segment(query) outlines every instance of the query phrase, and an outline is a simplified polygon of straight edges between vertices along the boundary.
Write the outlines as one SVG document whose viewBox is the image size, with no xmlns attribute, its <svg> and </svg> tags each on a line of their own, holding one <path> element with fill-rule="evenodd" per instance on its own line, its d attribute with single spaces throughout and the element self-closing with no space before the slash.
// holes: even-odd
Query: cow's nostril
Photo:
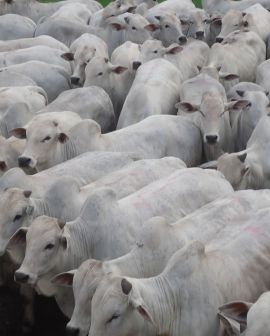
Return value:
<svg viewBox="0 0 270 336">
<path fill-rule="evenodd" d="M 138 61 L 134 61 L 132 65 L 134 71 L 135 70 L 136 70 L 140 67 L 142 63 Z"/>
<path fill-rule="evenodd" d="M 208 135 L 207 134 L 206 139 L 209 144 L 215 144 L 217 142 L 218 136 L 216 135 Z"/>
<path fill-rule="evenodd" d="M 179 39 L 180 44 L 184 44 L 188 41 L 187 40 L 186 36 L 180 36 Z"/>
<path fill-rule="evenodd" d="M 221 43 L 223 40 L 223 38 L 221 37 L 216 37 L 216 41 L 217 43 Z"/>
<path fill-rule="evenodd" d="M 202 40 L 204 37 L 204 32 L 202 31 L 197 31 L 196 34 L 196 38 Z"/>
<path fill-rule="evenodd" d="M 26 283 L 28 281 L 29 277 L 30 276 L 26 274 L 21 272 L 16 271 L 14 275 L 14 280 L 17 282 L 22 283 Z"/>
<path fill-rule="evenodd" d="M 75 328 L 68 326 L 66 328 L 66 335 L 69 336 L 78 336 L 80 331 L 79 328 Z"/>
<path fill-rule="evenodd" d="M 71 77 L 71 83 L 75 85 L 79 84 L 79 82 L 80 78 L 78 77 Z"/>
<path fill-rule="evenodd" d="M 24 157 L 19 157 L 18 160 L 19 167 L 25 168 L 30 166 L 31 160 L 30 158 Z"/>
</svg>

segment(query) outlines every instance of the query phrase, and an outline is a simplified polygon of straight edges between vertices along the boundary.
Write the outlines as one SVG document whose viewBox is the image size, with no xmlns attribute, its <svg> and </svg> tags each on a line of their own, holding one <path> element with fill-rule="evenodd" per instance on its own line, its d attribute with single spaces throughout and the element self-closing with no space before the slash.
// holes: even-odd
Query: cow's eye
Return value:
<svg viewBox="0 0 270 336">
<path fill-rule="evenodd" d="M 55 245 L 51 243 L 45 246 L 45 250 L 49 250 L 53 249 Z"/>
<path fill-rule="evenodd" d="M 46 136 L 41 142 L 43 142 L 43 143 L 48 141 L 52 139 L 51 138 L 50 136 Z"/>
<path fill-rule="evenodd" d="M 167 23 L 165 26 L 165 28 L 169 28 L 170 27 Z"/>
<path fill-rule="evenodd" d="M 136 30 L 136 26 L 135 28 L 133 25 L 132 30 Z"/>
<path fill-rule="evenodd" d="M 19 215 L 19 214 L 15 216 L 13 220 L 14 222 L 20 220 L 22 217 L 22 215 Z"/>
<path fill-rule="evenodd" d="M 100 74 L 99 72 L 97 76 L 102 76 L 103 74 L 103 72 L 100 72 Z"/>
<path fill-rule="evenodd" d="M 119 314 L 115 314 L 106 322 L 109 323 L 110 323 L 114 320 L 118 319 L 120 315 Z"/>
<path fill-rule="evenodd" d="M 156 50 L 154 51 L 152 52 L 156 54 L 159 52 Z"/>
</svg>

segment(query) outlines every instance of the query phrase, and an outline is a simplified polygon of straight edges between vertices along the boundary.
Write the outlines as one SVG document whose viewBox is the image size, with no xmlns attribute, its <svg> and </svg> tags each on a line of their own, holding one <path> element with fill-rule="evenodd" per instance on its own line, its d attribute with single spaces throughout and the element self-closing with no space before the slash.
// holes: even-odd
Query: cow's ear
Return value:
<svg viewBox="0 0 270 336">
<path fill-rule="evenodd" d="M 241 301 L 236 301 L 234 302 L 228 303 L 220 307 L 219 308 L 219 317 L 233 329 L 231 330 L 235 329 L 238 334 L 237 333 L 231 334 L 234 335 L 240 335 L 240 331 L 244 330 L 246 327 L 247 320 L 247 316 L 248 312 L 252 305 L 252 304 L 247 302 Z"/>
<path fill-rule="evenodd" d="M 237 157 L 243 164 L 245 162 L 247 155 L 246 151 L 245 153 L 239 154 L 238 153 Z"/>
<path fill-rule="evenodd" d="M 239 96 L 243 98 L 245 94 L 245 91 L 241 90 L 236 90 L 236 92 Z"/>
<path fill-rule="evenodd" d="M 64 133 L 62 132 L 58 134 L 58 141 L 63 144 L 64 143 L 68 141 L 69 137 Z"/>
<path fill-rule="evenodd" d="M 212 18 L 214 19 L 210 19 L 210 24 L 213 25 L 218 26 L 216 27 L 221 27 L 222 26 L 222 22 L 221 18 Z"/>
<path fill-rule="evenodd" d="M 7 170 L 7 165 L 5 161 L 0 161 L 0 170 L 3 172 Z"/>
<path fill-rule="evenodd" d="M 123 66 L 112 66 L 111 69 L 112 72 L 116 74 L 120 74 L 128 70 L 128 68 Z"/>
<path fill-rule="evenodd" d="M 112 28 L 113 29 L 117 31 L 124 30 L 126 29 L 126 25 L 115 22 L 111 22 L 113 23 L 110 23 L 110 25 Z"/>
<path fill-rule="evenodd" d="M 74 54 L 70 52 L 68 52 L 61 55 L 61 57 L 67 61 L 73 61 L 74 59 Z"/>
<path fill-rule="evenodd" d="M 218 313 L 219 320 L 220 324 L 219 329 L 219 335 L 224 336 L 240 336 L 240 324 L 237 322 L 227 317 L 220 313 Z"/>
<path fill-rule="evenodd" d="M 26 235 L 28 231 L 28 228 L 24 227 L 21 227 L 21 228 L 17 230 L 9 240 L 8 245 L 13 245 L 22 244 L 26 242 Z"/>
<path fill-rule="evenodd" d="M 224 80 L 226 81 L 230 81 L 234 80 L 239 79 L 239 75 L 231 73 L 221 72 L 219 72 L 219 78 Z"/>
<path fill-rule="evenodd" d="M 175 105 L 176 108 L 180 109 L 185 112 L 194 112 L 198 110 L 198 106 L 194 104 L 192 104 L 188 102 L 180 102 Z"/>
<path fill-rule="evenodd" d="M 153 24 L 149 24 L 145 26 L 144 29 L 148 31 L 153 32 L 159 29 L 160 27 L 159 25 Z"/>
<path fill-rule="evenodd" d="M 165 49 L 165 54 L 170 54 L 174 55 L 177 54 L 183 50 L 183 47 L 182 47 L 178 45 L 176 46 L 177 45 L 172 45 Z"/>
<path fill-rule="evenodd" d="M 26 139 L 26 129 L 24 128 L 16 128 L 9 131 L 10 135 L 14 136 L 19 139 Z"/>
<path fill-rule="evenodd" d="M 76 270 L 72 270 L 68 272 L 61 273 L 57 275 L 51 279 L 51 283 L 52 283 L 55 285 L 61 286 L 70 287 L 73 285 L 73 281 Z"/>
<path fill-rule="evenodd" d="M 234 110 L 238 111 L 251 106 L 251 102 L 248 100 L 243 100 L 243 99 L 241 100 L 233 101 L 226 104 L 226 110 Z"/>
<path fill-rule="evenodd" d="M 201 165 L 200 164 L 200 168 L 205 169 L 212 169 L 217 170 L 217 162 L 218 164 L 217 160 L 213 161 L 210 161 L 205 163 Z"/>
</svg>

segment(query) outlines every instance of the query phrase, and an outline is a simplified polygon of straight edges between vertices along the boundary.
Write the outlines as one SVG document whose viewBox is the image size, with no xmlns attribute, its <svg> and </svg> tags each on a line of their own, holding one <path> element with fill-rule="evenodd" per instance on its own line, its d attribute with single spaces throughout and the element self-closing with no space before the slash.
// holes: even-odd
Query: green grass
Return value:
<svg viewBox="0 0 270 336">
<path fill-rule="evenodd" d="M 196 7 L 202 8 L 201 7 L 201 0 L 193 0 L 194 3 Z M 111 1 L 109 0 L 99 0 L 100 3 L 104 6 L 105 6 Z M 55 2 L 60 0 L 40 0 L 38 1 L 46 3 L 51 2 Z"/>
</svg>

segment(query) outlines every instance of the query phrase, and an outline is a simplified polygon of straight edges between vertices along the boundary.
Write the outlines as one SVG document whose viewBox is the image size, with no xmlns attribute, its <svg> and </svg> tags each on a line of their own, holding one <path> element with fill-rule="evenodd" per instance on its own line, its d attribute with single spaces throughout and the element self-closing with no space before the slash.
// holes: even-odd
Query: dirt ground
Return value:
<svg viewBox="0 0 270 336">
<path fill-rule="evenodd" d="M 35 305 L 35 317 L 36 321 L 34 331 L 28 336 L 65 336 L 65 326 L 68 321 L 59 310 L 54 300 L 38 296 Z M 22 301 L 20 296 L 15 292 L 3 286 L 0 290 L 0 336 L 24 336 L 21 330 L 22 314 Z"/>
</svg>

